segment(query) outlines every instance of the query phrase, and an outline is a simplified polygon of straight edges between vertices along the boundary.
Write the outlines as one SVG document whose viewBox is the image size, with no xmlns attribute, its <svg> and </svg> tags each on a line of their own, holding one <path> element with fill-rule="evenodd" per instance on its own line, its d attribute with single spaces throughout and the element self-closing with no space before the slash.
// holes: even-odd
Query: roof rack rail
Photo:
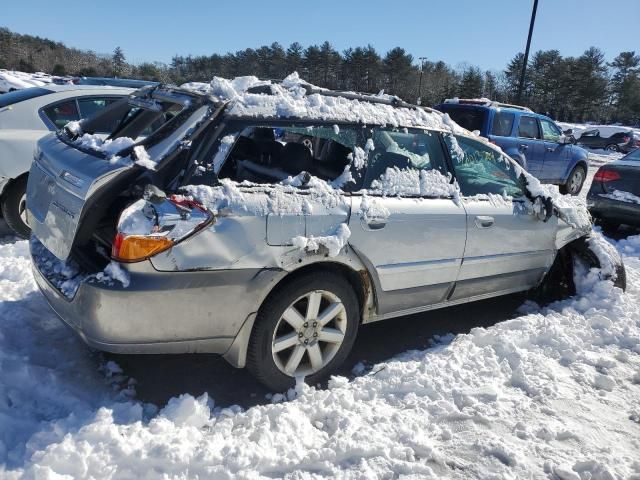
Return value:
<svg viewBox="0 0 640 480">
<path fill-rule="evenodd" d="M 491 100 L 486 98 L 472 99 L 462 99 L 454 98 L 452 99 L 446 99 L 443 103 L 456 104 L 454 103 L 463 104 L 467 104 L 487 106 L 501 108 L 510 108 L 529 112 L 533 112 L 530 108 L 522 106 L 500 102 Z"/>
</svg>

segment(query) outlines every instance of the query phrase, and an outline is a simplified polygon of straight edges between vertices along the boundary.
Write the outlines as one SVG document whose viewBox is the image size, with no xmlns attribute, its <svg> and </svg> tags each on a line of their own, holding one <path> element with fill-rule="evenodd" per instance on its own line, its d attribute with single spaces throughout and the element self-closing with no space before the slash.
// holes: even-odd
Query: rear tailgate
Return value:
<svg viewBox="0 0 640 480">
<path fill-rule="evenodd" d="M 50 134 L 39 142 L 35 158 L 30 171 L 27 192 L 28 220 L 34 236 L 52 253 L 63 262 L 69 257 L 78 228 L 87 201 L 98 189 L 129 168 L 114 164 L 103 158 L 89 154 L 68 145 L 57 138 L 56 134 Z"/>
</svg>

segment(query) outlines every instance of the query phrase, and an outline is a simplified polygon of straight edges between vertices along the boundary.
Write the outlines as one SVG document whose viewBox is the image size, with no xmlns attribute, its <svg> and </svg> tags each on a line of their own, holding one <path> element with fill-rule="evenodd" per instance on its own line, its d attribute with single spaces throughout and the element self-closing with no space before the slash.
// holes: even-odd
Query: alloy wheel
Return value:
<svg viewBox="0 0 640 480">
<path fill-rule="evenodd" d="M 323 290 L 314 290 L 298 298 L 285 309 L 275 328 L 272 340 L 272 354 L 275 364 L 280 371 L 286 375 L 291 376 L 311 375 L 321 370 L 334 358 L 344 340 L 347 326 L 347 312 L 340 298 L 330 292 Z"/>
</svg>

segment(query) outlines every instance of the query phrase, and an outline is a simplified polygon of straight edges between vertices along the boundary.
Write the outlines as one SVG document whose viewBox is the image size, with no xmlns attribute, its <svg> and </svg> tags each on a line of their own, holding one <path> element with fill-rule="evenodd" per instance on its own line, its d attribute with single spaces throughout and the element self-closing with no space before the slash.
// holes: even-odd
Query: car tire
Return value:
<svg viewBox="0 0 640 480">
<path fill-rule="evenodd" d="M 26 222 L 26 196 L 27 176 L 25 175 L 11 182 L 7 187 L 3 195 L 1 208 L 3 216 L 8 226 L 19 236 L 23 238 L 29 238 L 31 232 L 30 228 Z"/>
<path fill-rule="evenodd" d="M 605 146 L 605 150 L 609 151 L 618 152 L 621 150 L 617 144 L 609 144 Z"/>
<path fill-rule="evenodd" d="M 344 362 L 354 343 L 360 321 L 359 304 L 353 288 L 345 278 L 330 272 L 315 272 L 296 277 L 280 286 L 265 300 L 258 313 L 248 346 L 247 357 L 247 368 L 259 381 L 273 391 L 282 392 L 295 385 L 296 377 L 304 376 L 306 382 L 313 385 L 324 380 L 334 369 Z M 323 325 L 323 313 L 326 318 Z"/>
<path fill-rule="evenodd" d="M 560 193 L 565 194 L 574 195 L 574 196 L 579 194 L 586 178 L 586 169 L 581 165 L 576 165 L 568 177 L 567 182 L 559 187 Z"/>
<path fill-rule="evenodd" d="M 608 236 L 612 236 L 613 235 L 619 230 L 620 224 L 609 221 L 598 219 L 595 223 L 601 227 L 603 233 Z"/>
<path fill-rule="evenodd" d="M 530 291 L 527 297 L 543 305 L 575 295 L 576 289 L 573 278 L 574 268 L 576 260 L 580 259 L 589 269 L 601 267 L 600 261 L 588 245 L 586 237 L 582 237 L 559 250 L 553 263 L 540 285 Z M 623 262 L 616 266 L 616 275 L 613 282 L 616 287 L 626 290 L 626 272 Z"/>
</svg>

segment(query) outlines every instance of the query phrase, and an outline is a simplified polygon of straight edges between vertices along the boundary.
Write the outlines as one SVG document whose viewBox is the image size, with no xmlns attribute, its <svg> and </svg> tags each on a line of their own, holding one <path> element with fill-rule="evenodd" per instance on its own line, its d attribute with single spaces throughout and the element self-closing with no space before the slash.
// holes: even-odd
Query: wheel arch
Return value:
<svg viewBox="0 0 640 480">
<path fill-rule="evenodd" d="M 244 368 L 246 365 L 247 349 L 256 319 L 262 307 L 269 298 L 275 295 L 290 283 L 303 276 L 320 272 L 329 272 L 337 274 L 345 278 L 353 288 L 357 298 L 361 322 L 371 314 L 375 306 L 375 300 L 374 283 L 367 269 L 360 262 L 349 265 L 341 261 L 318 261 L 305 264 L 283 275 L 269 290 L 263 297 L 257 311 L 248 315 L 231 345 L 223 357 L 227 361 L 236 368 Z"/>
</svg>

